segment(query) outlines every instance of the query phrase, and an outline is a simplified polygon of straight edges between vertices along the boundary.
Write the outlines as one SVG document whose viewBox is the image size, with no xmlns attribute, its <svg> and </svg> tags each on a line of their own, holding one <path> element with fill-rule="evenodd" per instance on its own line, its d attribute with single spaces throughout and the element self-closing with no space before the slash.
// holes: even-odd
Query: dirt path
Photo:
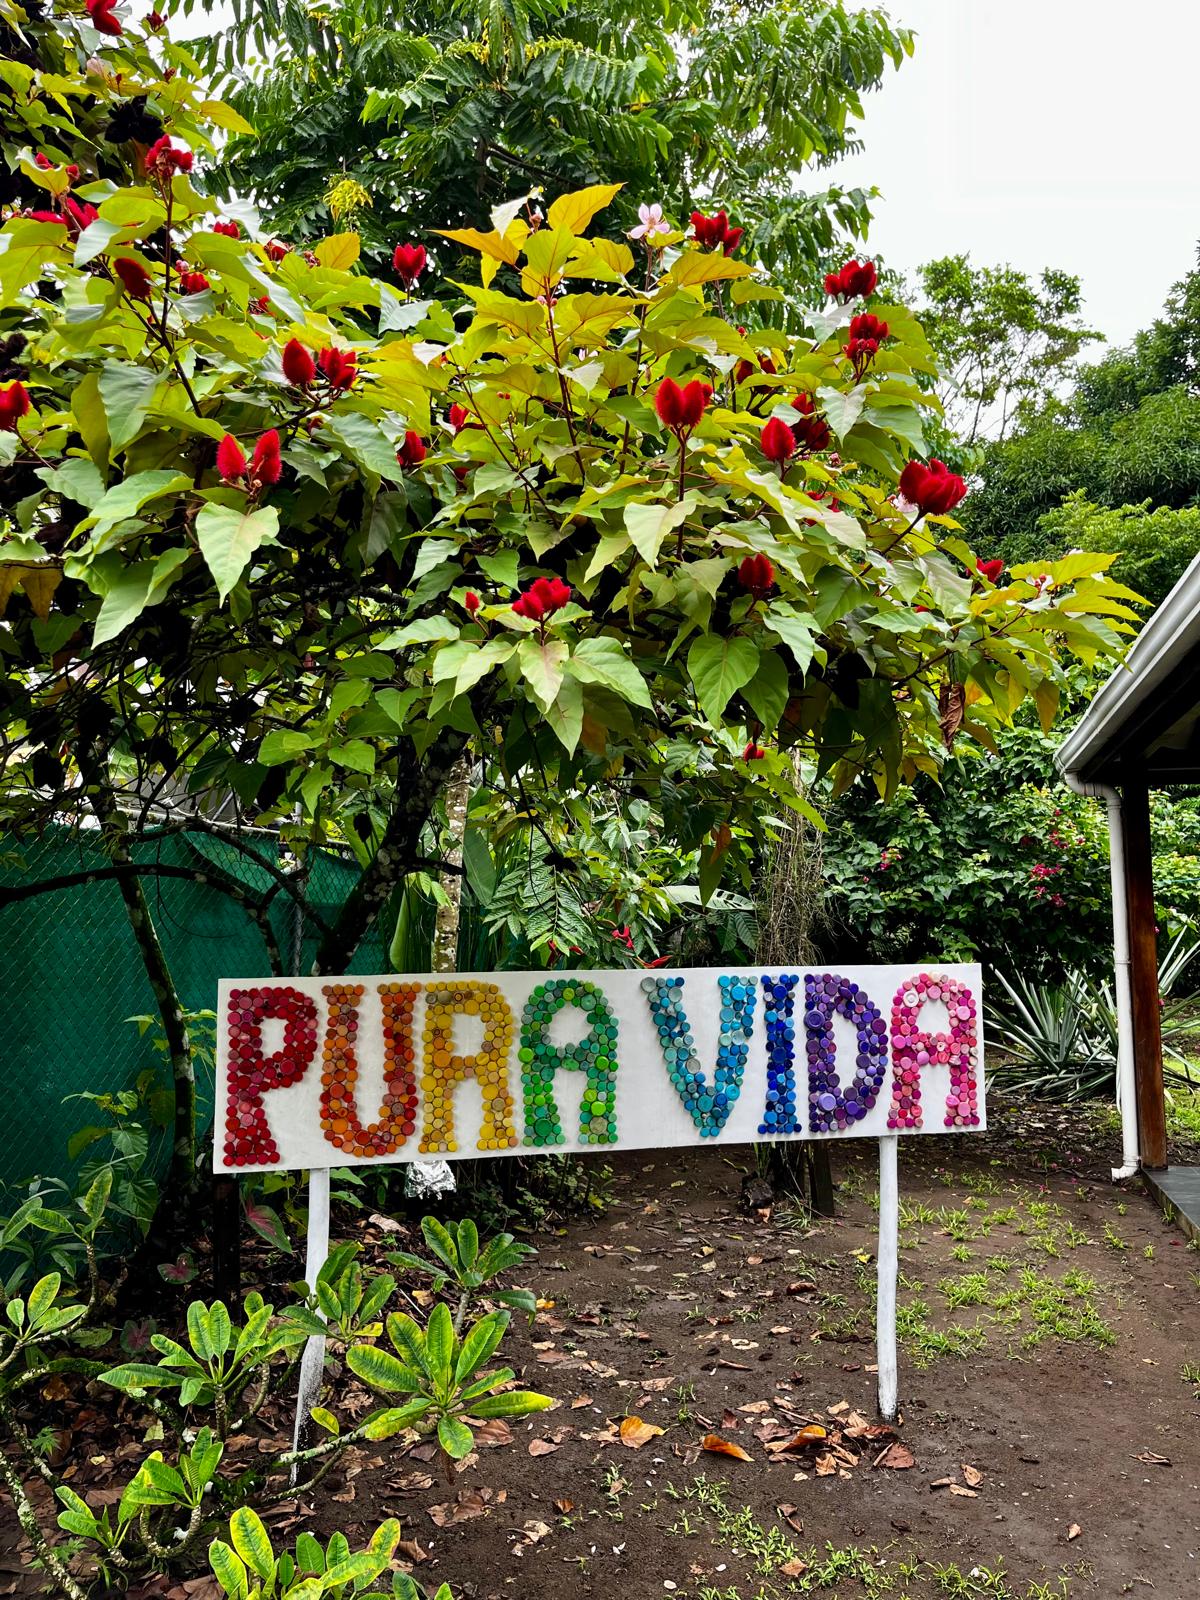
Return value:
<svg viewBox="0 0 1200 1600">
<path fill-rule="evenodd" d="M 1084 1111 L 992 1110 L 994 1130 L 979 1138 L 902 1144 L 902 1422 L 897 1436 L 875 1429 L 873 1353 L 874 1146 L 845 1144 L 835 1149 L 838 1218 L 814 1223 L 787 1203 L 747 1216 L 740 1202 L 753 1151 L 623 1158 L 615 1167 L 604 1214 L 530 1235 L 541 1253 L 523 1276 L 544 1300 L 533 1327 L 515 1324 L 505 1354 L 526 1385 L 555 1396 L 557 1408 L 512 1427 L 488 1423 L 454 1485 L 446 1486 L 428 1447 L 377 1446 L 353 1458 L 316 1506 L 286 1506 L 270 1518 L 283 1544 L 304 1526 L 364 1539 L 386 1515 L 402 1518 L 407 1556 L 423 1584 L 451 1583 L 456 1600 L 574 1600 L 602 1594 L 680 1600 L 783 1600 L 792 1595 L 1043 1599 L 1148 1593 L 1174 1600 L 1195 1595 L 1200 1564 L 1200 1365 L 1185 1382 L 1184 1363 L 1200 1363 L 1199 1258 L 1135 1187 L 1120 1192 L 1106 1178 L 1117 1140 Z M 143 1447 L 126 1423 L 95 1403 L 76 1428 L 80 1490 L 127 1476 Z M 133 1599 L 217 1600 L 211 1580 L 140 1585 Z M 0 1593 L 35 1593 L 22 1574 L 0 1525 Z M 398 1237 L 359 1219 L 357 1233 L 369 1247 L 395 1246 Z M 750 1458 L 702 1447 L 711 1434 Z M 276 1257 L 271 1272 L 288 1277 L 295 1264 Z"/>
</svg>

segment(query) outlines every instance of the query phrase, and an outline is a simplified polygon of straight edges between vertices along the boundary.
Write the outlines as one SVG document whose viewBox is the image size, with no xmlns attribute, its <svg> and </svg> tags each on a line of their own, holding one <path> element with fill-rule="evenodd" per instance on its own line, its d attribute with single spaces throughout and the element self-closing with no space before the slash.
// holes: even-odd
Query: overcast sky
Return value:
<svg viewBox="0 0 1200 1600">
<path fill-rule="evenodd" d="M 1200 0 L 923 0 L 885 0 L 893 19 L 918 31 L 915 54 L 866 101 L 863 154 L 835 169 L 841 180 L 880 187 L 870 244 L 894 267 L 909 271 L 933 256 L 967 251 L 979 264 L 1007 262 L 1028 272 L 1052 265 L 1080 275 L 1088 320 L 1117 344 L 1157 316 L 1169 287 L 1189 270 L 1200 233 L 1200 125 L 1190 69 L 1200 56 Z"/>
</svg>

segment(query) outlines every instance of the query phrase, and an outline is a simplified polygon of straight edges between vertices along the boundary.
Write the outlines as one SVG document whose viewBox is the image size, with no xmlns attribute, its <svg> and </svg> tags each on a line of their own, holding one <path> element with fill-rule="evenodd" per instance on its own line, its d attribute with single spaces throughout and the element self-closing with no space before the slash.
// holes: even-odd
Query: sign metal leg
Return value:
<svg viewBox="0 0 1200 1600">
<path fill-rule="evenodd" d="M 898 1138 L 894 1133 L 879 1138 L 879 1235 L 877 1255 L 877 1329 L 878 1401 L 879 1413 L 885 1422 L 895 1422 L 898 1408 L 898 1370 L 896 1320 L 896 1304 L 898 1277 L 898 1233 L 899 1215 L 897 1162 Z"/>
<path fill-rule="evenodd" d="M 305 1279 L 311 1291 L 328 1256 L 330 1219 L 330 1172 L 328 1168 L 310 1169 L 308 1189 L 308 1216 Z M 300 1450 L 312 1407 L 318 1401 L 322 1381 L 326 1341 L 324 1335 L 311 1335 L 305 1344 L 300 1366 L 293 1444 L 293 1450 Z M 298 1463 L 292 1468 L 292 1482 L 296 1482 Z"/>
</svg>

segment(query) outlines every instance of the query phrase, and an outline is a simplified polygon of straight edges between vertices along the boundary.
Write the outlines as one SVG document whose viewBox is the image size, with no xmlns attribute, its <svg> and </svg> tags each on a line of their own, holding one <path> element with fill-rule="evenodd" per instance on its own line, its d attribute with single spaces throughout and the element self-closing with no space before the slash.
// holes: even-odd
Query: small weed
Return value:
<svg viewBox="0 0 1200 1600">
<path fill-rule="evenodd" d="M 1147 1260 L 1154 1260 L 1155 1256 L 1155 1250 L 1153 1244 L 1147 1244 L 1143 1250 L 1143 1257 Z"/>
<path fill-rule="evenodd" d="M 1128 1244 L 1115 1230 L 1109 1222 L 1104 1224 L 1104 1242 L 1108 1248 L 1118 1252 L 1124 1252 L 1128 1250 Z"/>
<path fill-rule="evenodd" d="M 960 1262 L 966 1262 L 972 1259 L 972 1254 L 969 1248 L 964 1244 L 954 1245 L 950 1253 L 953 1260 Z"/>
</svg>

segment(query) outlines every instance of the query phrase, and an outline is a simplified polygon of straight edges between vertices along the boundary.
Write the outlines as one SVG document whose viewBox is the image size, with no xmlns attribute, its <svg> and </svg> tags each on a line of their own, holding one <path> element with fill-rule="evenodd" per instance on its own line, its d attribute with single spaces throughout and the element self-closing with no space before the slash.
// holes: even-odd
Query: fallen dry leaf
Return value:
<svg viewBox="0 0 1200 1600">
<path fill-rule="evenodd" d="M 1081 1527 L 1078 1523 L 1072 1523 L 1068 1529 L 1067 1535 L 1068 1541 L 1072 1541 L 1079 1537 L 1083 1531 Z"/>
<path fill-rule="evenodd" d="M 798 1577 L 804 1574 L 808 1569 L 808 1564 L 801 1559 L 796 1558 L 786 1562 L 778 1568 L 779 1573 L 786 1577 Z"/>
<path fill-rule="evenodd" d="M 455 1497 L 453 1501 L 441 1503 L 426 1508 L 431 1520 L 438 1526 L 452 1526 L 486 1514 L 491 1496 L 491 1489 L 462 1489 Z"/>
<path fill-rule="evenodd" d="M 822 1476 L 834 1475 L 837 1471 L 837 1465 L 832 1454 L 827 1452 L 817 1457 L 815 1467 L 817 1475 Z"/>
<path fill-rule="evenodd" d="M 966 1487 L 955 1482 L 951 1482 L 948 1486 L 951 1495 L 962 1497 L 976 1498 L 977 1494 L 976 1490 Z"/>
<path fill-rule="evenodd" d="M 807 1424 L 783 1442 L 774 1442 L 770 1448 L 784 1452 L 798 1451 L 826 1441 L 828 1437 L 828 1431 L 820 1424 Z"/>
<path fill-rule="evenodd" d="M 593 1399 L 591 1395 L 584 1394 L 576 1397 L 570 1403 L 570 1409 L 580 1409 L 592 1405 Z"/>
<path fill-rule="evenodd" d="M 984 1475 L 981 1470 L 970 1464 L 963 1463 L 962 1468 L 962 1473 L 965 1483 L 972 1488 L 978 1488 L 984 1480 Z"/>
<path fill-rule="evenodd" d="M 569 1499 L 565 1498 L 557 1499 L 553 1502 L 554 1508 L 559 1514 L 565 1516 L 574 1510 L 575 1503 Z"/>
<path fill-rule="evenodd" d="M 549 1439 L 537 1437 L 531 1440 L 528 1446 L 528 1454 L 533 1457 L 545 1456 L 555 1452 L 560 1448 L 560 1444 Z"/>
<path fill-rule="evenodd" d="M 953 1484 L 955 1480 L 951 1477 L 947 1476 L 932 1481 L 930 1485 L 931 1490 L 948 1487 Z"/>
<path fill-rule="evenodd" d="M 526 1521 L 523 1526 L 523 1542 L 532 1545 L 539 1542 L 550 1534 L 551 1530 L 548 1525 L 537 1519 Z"/>
<path fill-rule="evenodd" d="M 401 1539 L 396 1546 L 396 1551 L 402 1558 L 417 1564 L 424 1562 L 429 1559 L 429 1555 L 416 1539 Z"/>
<path fill-rule="evenodd" d="M 1171 1462 L 1168 1458 L 1146 1448 L 1133 1458 L 1143 1464 L 1170 1466 Z"/>
<path fill-rule="evenodd" d="M 795 1504 L 785 1503 L 777 1506 L 777 1513 L 798 1535 L 803 1535 L 803 1524 L 797 1514 L 799 1509 Z"/>
<path fill-rule="evenodd" d="M 873 1468 L 895 1469 L 899 1470 L 912 1468 L 916 1465 L 912 1452 L 903 1444 L 897 1441 L 885 1447 L 873 1461 Z"/>
<path fill-rule="evenodd" d="M 720 1454 L 744 1461 L 753 1461 L 752 1457 L 739 1445 L 723 1438 L 715 1433 L 708 1433 L 701 1442 L 701 1447 L 705 1452 Z"/>
<path fill-rule="evenodd" d="M 496 1418 L 484 1421 L 474 1429 L 474 1442 L 477 1448 L 497 1448 L 513 1444 L 513 1435 L 510 1426 L 502 1419 Z"/>
<path fill-rule="evenodd" d="M 628 1416 L 621 1422 L 619 1430 L 620 1443 L 631 1449 L 640 1449 L 652 1439 L 663 1434 L 665 1429 L 657 1425 L 645 1422 L 639 1416 Z"/>
</svg>

